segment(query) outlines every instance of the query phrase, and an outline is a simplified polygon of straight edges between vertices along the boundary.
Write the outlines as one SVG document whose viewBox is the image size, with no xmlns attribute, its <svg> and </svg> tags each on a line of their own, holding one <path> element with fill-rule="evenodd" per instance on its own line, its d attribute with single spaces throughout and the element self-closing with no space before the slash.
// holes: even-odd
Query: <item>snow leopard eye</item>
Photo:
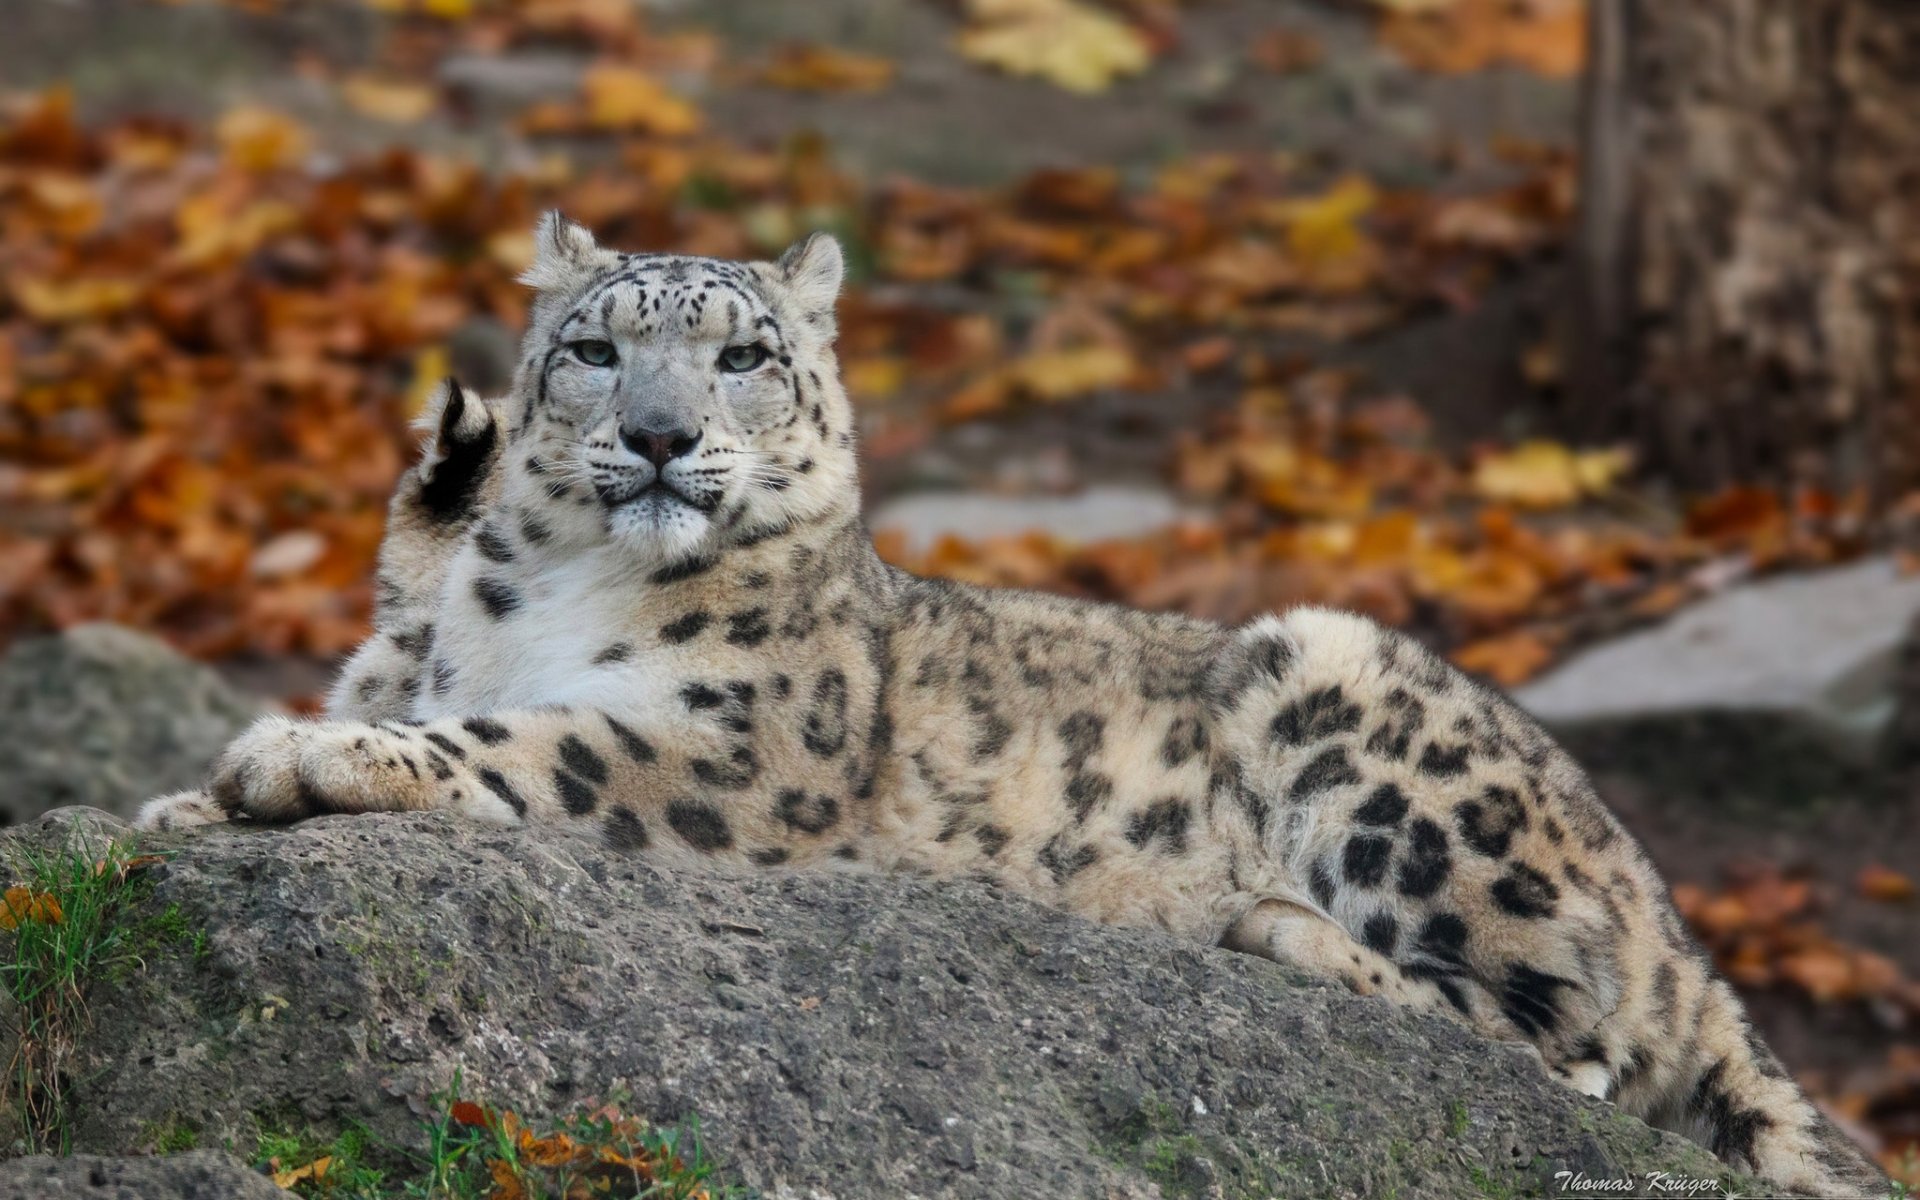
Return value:
<svg viewBox="0 0 1920 1200">
<path fill-rule="evenodd" d="M 721 353 L 719 364 L 723 371 L 734 373 L 743 373 L 752 370 L 762 364 L 769 356 L 766 348 L 758 344 L 730 346 Z"/>
<path fill-rule="evenodd" d="M 617 359 L 614 346 L 607 341 L 596 339 L 586 339 L 572 343 L 571 348 L 577 357 L 586 364 L 598 367 L 610 365 Z"/>
</svg>

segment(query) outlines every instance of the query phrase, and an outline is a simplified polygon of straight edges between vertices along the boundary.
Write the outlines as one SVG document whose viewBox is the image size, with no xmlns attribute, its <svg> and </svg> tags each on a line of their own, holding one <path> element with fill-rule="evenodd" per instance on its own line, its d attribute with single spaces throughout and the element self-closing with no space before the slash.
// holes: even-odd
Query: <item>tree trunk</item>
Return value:
<svg viewBox="0 0 1920 1200">
<path fill-rule="evenodd" d="M 1813 485 L 1841 492 L 1862 486 L 1878 497 L 1920 484 L 1920 125 L 1920 4 L 1906 0 L 1591 0 L 1590 68 L 1587 81 L 1571 416 L 1578 437 L 1633 442 L 1646 465 L 1686 488 L 1708 489 L 1732 482 Z"/>
</svg>

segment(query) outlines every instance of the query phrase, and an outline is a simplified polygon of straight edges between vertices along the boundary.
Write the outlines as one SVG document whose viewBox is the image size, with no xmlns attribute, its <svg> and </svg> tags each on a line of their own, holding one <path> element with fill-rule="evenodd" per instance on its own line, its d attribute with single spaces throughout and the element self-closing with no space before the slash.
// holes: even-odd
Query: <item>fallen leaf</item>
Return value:
<svg viewBox="0 0 1920 1200">
<path fill-rule="evenodd" d="M 1887 903 L 1899 903 L 1913 899 L 1916 894 L 1916 883 L 1910 876 L 1882 865 L 1872 864 L 1862 869 L 1856 880 L 1857 889 L 1865 897 Z"/>
<path fill-rule="evenodd" d="M 1523 630 L 1463 645 L 1449 656 L 1461 669 L 1484 675 L 1504 687 L 1515 687 L 1538 674 L 1553 659 L 1554 651 L 1544 639 L 1534 632 Z"/>
<path fill-rule="evenodd" d="M 1364 283 L 1371 264 L 1370 243 L 1358 224 L 1378 203 L 1378 194 L 1370 183 L 1359 177 L 1347 177 L 1320 196 L 1288 203 L 1280 209 L 1287 223 L 1287 248 L 1294 263 L 1311 277 L 1314 285 L 1324 290 L 1350 290 Z"/>
<path fill-rule="evenodd" d="M 437 102 L 437 92 L 432 86 L 414 82 L 389 80 L 367 75 L 354 75 L 341 84 L 342 94 L 350 106 L 363 115 L 385 122 L 399 124 L 415 124 L 432 112 Z"/>
<path fill-rule="evenodd" d="M 20 276 L 11 281 L 12 294 L 22 311 L 35 320 L 50 324 L 63 324 L 97 319 L 129 309 L 139 300 L 144 289 L 138 282 L 128 279 L 94 278 L 60 281 Z"/>
<path fill-rule="evenodd" d="M 311 1179 L 316 1182 L 321 1182 L 331 1164 L 331 1156 L 324 1156 L 297 1168 L 275 1171 L 273 1175 L 274 1184 L 284 1190 L 291 1190 L 294 1184 Z"/>
<path fill-rule="evenodd" d="M 450 1116 L 458 1124 L 479 1128 L 490 1128 L 494 1123 L 488 1111 L 477 1103 L 462 1100 L 453 1104 L 450 1110 Z"/>
<path fill-rule="evenodd" d="M 1083 346 L 1034 352 L 1019 359 L 1010 368 L 1011 377 L 1022 389 L 1035 398 L 1050 403 L 1076 398 L 1100 389 L 1121 386 L 1133 375 L 1137 365 L 1132 355 L 1123 347 L 1105 344 Z"/>
<path fill-rule="evenodd" d="M 700 122 L 697 110 L 685 100 L 675 95 L 653 77 L 637 69 L 615 64 L 604 64 L 588 69 L 581 84 L 586 107 L 586 120 L 595 128 L 610 131 L 640 130 L 667 136 L 687 134 L 698 128 Z"/>
<path fill-rule="evenodd" d="M 970 25 L 958 35 L 958 47 L 964 58 L 1014 74 L 1039 77 L 1069 91 L 1091 94 L 1107 90 L 1116 79 L 1144 72 L 1151 61 L 1151 47 L 1146 37 L 1127 23 L 1076 0 L 968 0 L 967 11 Z"/>
<path fill-rule="evenodd" d="M 1287 28 L 1275 28 L 1261 35 L 1255 42 L 1249 54 L 1251 61 L 1265 69 L 1280 74 L 1290 74 L 1310 69 L 1319 65 L 1326 58 L 1323 44 L 1311 34 Z"/>
<path fill-rule="evenodd" d="M 1817 946 L 1783 958 L 1780 964 L 1781 973 L 1798 985 L 1817 1001 L 1828 1002 L 1857 995 L 1853 969 L 1846 956 L 1827 946 Z"/>
<path fill-rule="evenodd" d="M 760 74 L 761 79 L 770 85 L 800 91 L 869 93 L 883 89 L 893 80 L 895 65 L 885 59 L 814 44 L 803 44 L 780 48 Z"/>
<path fill-rule="evenodd" d="M 249 106 L 233 109 L 221 117 L 216 127 L 216 134 L 230 163 L 243 170 L 261 172 L 293 167 L 299 164 L 308 154 L 310 138 L 303 126 L 285 114 L 262 108 Z"/>
<path fill-rule="evenodd" d="M 55 925 L 62 924 L 64 913 L 57 899 L 49 893 L 37 892 L 26 886 L 16 885 L 5 889 L 4 897 L 0 897 L 0 928 L 12 930 L 27 922 Z"/>
<path fill-rule="evenodd" d="M 1485 499 L 1537 508 L 1563 507 L 1609 487 L 1630 464 L 1630 455 L 1621 450 L 1575 452 L 1557 442 L 1533 441 L 1503 452 L 1486 455 L 1477 464 L 1473 478 L 1474 491 Z"/>
</svg>

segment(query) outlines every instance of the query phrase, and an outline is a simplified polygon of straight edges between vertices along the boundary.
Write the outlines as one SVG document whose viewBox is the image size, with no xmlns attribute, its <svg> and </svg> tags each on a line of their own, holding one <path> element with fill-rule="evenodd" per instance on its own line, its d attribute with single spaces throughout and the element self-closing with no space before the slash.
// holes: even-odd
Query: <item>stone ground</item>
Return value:
<svg viewBox="0 0 1920 1200">
<path fill-rule="evenodd" d="M 625 1109 L 669 1123 L 697 1116 L 703 1141 L 732 1177 L 778 1200 L 1220 1197 L 1234 1200 L 1545 1195 L 1561 1170 L 1603 1177 L 1659 1171 L 1750 1187 L 1694 1145 L 1561 1087 L 1518 1047 L 1489 1045 L 1446 1017 L 1413 1013 L 1250 957 L 1154 932 L 1096 926 L 974 880 L 942 883 L 831 872 L 751 875 L 667 870 L 561 827 L 506 831 L 438 813 L 316 819 L 285 829 L 215 828 L 145 840 L 168 860 L 144 868 L 128 920 L 145 965 L 92 988 L 92 1020 L 71 1070 L 72 1143 L 81 1154 L 137 1154 L 161 1135 L 250 1157 L 262 1132 L 330 1136 L 359 1121 L 375 1146 L 419 1148 L 427 1098 L 463 1069 L 468 1096 L 530 1115 L 555 1115 L 626 1091 Z M 76 821 L 95 840 L 126 832 L 105 815 L 70 808 L 0 834 L 0 854 L 62 845 Z M 52 1163 L 0 1164 L 0 1198 L 43 1181 Z"/>
</svg>

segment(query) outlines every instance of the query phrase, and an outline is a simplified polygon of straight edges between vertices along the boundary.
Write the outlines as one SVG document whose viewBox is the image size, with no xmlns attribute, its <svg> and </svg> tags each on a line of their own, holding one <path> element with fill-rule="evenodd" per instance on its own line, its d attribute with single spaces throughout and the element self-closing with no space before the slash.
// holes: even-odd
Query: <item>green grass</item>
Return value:
<svg viewBox="0 0 1920 1200">
<path fill-rule="evenodd" d="M 135 932 L 118 918 L 131 899 L 137 865 L 133 843 L 100 838 L 97 844 L 76 826 L 61 847 L 51 850 L 16 844 L 7 863 L 11 902 L 0 907 L 14 928 L 0 937 L 0 983 L 14 1002 L 17 1041 L 12 1061 L 7 1064 L 7 1085 L 30 1149 L 65 1154 L 71 1149 L 67 1099 L 75 1048 L 88 1027 L 87 992 L 93 979 L 138 967 L 140 956 Z"/>
<path fill-rule="evenodd" d="M 198 1131 L 193 1124 L 177 1116 L 171 1116 L 142 1130 L 142 1140 L 154 1153 L 164 1155 L 183 1153 L 198 1148 Z"/>
<path fill-rule="evenodd" d="M 660 1129 L 620 1112 L 613 1104 L 578 1111 L 554 1123 L 538 1124 L 461 1099 L 458 1075 L 450 1091 L 434 1097 L 434 1115 L 422 1124 L 424 1149 L 387 1146 L 363 1128 L 352 1127 L 330 1141 L 283 1131 L 262 1131 L 257 1142 L 258 1161 L 296 1195 L 312 1200 L 487 1200 L 507 1181 L 527 1200 L 558 1200 L 572 1193 L 631 1200 L 750 1200 L 754 1192 L 716 1180 L 717 1169 L 700 1144 L 696 1125 L 674 1130 Z M 404 1169 L 373 1165 L 376 1158 L 383 1163 L 407 1163 Z"/>
</svg>

